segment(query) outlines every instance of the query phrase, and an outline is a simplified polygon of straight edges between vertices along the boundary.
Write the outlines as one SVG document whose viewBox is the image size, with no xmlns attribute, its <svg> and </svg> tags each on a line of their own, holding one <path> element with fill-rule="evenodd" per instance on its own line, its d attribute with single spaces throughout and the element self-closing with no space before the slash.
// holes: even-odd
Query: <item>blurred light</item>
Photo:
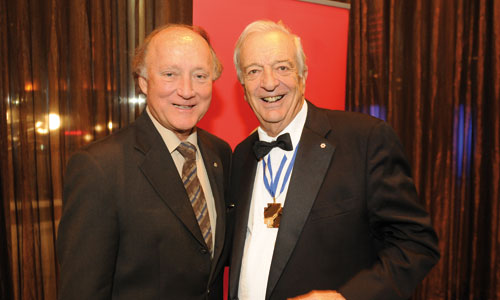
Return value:
<svg viewBox="0 0 500 300">
<path fill-rule="evenodd" d="M 37 132 L 41 134 L 47 134 L 49 132 L 48 129 L 40 127 L 36 129 Z"/>
<path fill-rule="evenodd" d="M 128 102 L 131 104 L 144 104 L 146 101 L 145 97 L 142 94 L 137 97 L 133 97 L 128 99 Z"/>
<path fill-rule="evenodd" d="M 25 84 L 25 90 L 26 92 L 30 92 L 33 91 L 33 87 L 32 83 L 28 82 Z"/>
<path fill-rule="evenodd" d="M 98 132 L 100 132 L 104 129 L 103 128 L 102 126 L 98 124 L 98 125 L 95 126 L 95 130 Z"/>
<path fill-rule="evenodd" d="M 50 113 L 52 114 L 49 114 L 49 130 L 55 130 L 59 128 L 61 124 L 59 115 L 54 113 Z"/>
<path fill-rule="evenodd" d="M 40 121 L 37 121 L 35 124 L 36 131 L 41 134 L 47 134 L 48 132 L 47 128 L 45 128 L 44 123 Z"/>
<path fill-rule="evenodd" d="M 84 138 L 84 140 L 89 142 L 92 141 L 93 137 L 91 134 L 87 133 L 88 134 L 85 134 L 83 138 Z"/>
<path fill-rule="evenodd" d="M 369 114 L 374 117 L 387 121 L 386 118 L 386 108 L 383 106 L 377 105 L 373 104 L 375 105 L 370 105 L 369 110 Z"/>
<path fill-rule="evenodd" d="M 111 130 L 113 129 L 113 124 L 110 120 L 110 122 L 108 122 L 108 129 Z"/>
<path fill-rule="evenodd" d="M 69 131 L 65 131 L 65 135 L 68 136 L 80 136 L 84 133 L 80 130 L 71 130 Z"/>
<path fill-rule="evenodd" d="M 457 173 L 457 177 L 461 179 L 465 166 L 465 175 L 468 176 L 470 172 L 471 163 L 472 159 L 473 145 L 472 135 L 473 135 L 472 121 L 472 116 L 470 112 L 466 110 L 465 104 L 460 104 L 456 113 L 458 116 L 458 122 L 455 127 L 456 136 L 455 139 L 456 151 Z"/>
</svg>

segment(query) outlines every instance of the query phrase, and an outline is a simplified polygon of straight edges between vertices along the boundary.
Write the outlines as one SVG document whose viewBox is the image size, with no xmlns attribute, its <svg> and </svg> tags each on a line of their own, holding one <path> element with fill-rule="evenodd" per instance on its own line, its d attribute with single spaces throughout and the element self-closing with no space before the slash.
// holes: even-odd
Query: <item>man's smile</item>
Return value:
<svg viewBox="0 0 500 300">
<path fill-rule="evenodd" d="M 188 110 L 194 108 L 195 105 L 183 105 L 173 104 L 173 106 L 175 106 L 177 108 Z"/>
<path fill-rule="evenodd" d="M 285 96 L 283 95 L 280 95 L 276 96 L 272 96 L 260 98 L 264 101 L 270 103 L 275 102 L 280 100 Z"/>
</svg>

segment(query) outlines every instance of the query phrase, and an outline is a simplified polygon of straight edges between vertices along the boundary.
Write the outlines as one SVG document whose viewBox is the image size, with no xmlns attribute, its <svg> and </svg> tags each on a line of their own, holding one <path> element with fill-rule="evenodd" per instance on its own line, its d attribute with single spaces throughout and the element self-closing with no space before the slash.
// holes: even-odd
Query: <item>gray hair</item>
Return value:
<svg viewBox="0 0 500 300">
<path fill-rule="evenodd" d="M 207 43 L 210 49 L 211 54 L 212 58 L 214 76 L 213 80 L 218 79 L 221 74 L 223 69 L 222 65 L 215 52 L 210 42 L 209 37 L 207 33 L 202 27 L 198 26 L 193 26 L 182 24 L 167 24 L 154 30 L 147 36 L 139 47 L 137 47 L 135 53 L 132 64 L 132 70 L 136 81 L 138 77 L 142 77 L 147 78 L 147 73 L 145 61 L 149 45 L 153 38 L 159 33 L 168 28 L 184 28 L 188 29 L 201 36 Z"/>
<path fill-rule="evenodd" d="M 234 52 L 233 61 L 236 68 L 238 80 L 243 83 L 242 71 L 240 64 L 240 56 L 241 48 L 249 35 L 256 32 L 265 33 L 265 32 L 278 31 L 282 32 L 292 37 L 294 42 L 296 53 L 296 58 L 298 73 L 299 77 L 304 78 L 305 73 L 307 69 L 306 62 L 305 64 L 306 57 L 299 37 L 291 32 L 291 30 L 284 25 L 282 21 L 276 22 L 278 23 L 268 20 L 259 20 L 250 24 L 244 29 L 239 38 L 236 44 Z"/>
</svg>

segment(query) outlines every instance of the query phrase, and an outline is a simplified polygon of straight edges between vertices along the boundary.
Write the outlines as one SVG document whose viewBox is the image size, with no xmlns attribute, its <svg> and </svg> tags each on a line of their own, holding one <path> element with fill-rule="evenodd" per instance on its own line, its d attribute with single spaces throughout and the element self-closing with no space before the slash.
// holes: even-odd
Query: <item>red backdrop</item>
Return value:
<svg viewBox="0 0 500 300">
<path fill-rule="evenodd" d="M 193 24 L 201 26 L 206 29 L 210 36 L 212 44 L 224 67 L 223 75 L 215 82 L 211 107 L 199 125 L 226 140 L 233 148 L 253 130 L 258 126 L 258 122 L 243 97 L 243 90 L 237 79 L 235 69 L 232 60 L 234 46 L 239 35 L 248 24 L 258 19 L 281 20 L 296 34 L 300 37 L 307 57 L 306 61 L 309 68 L 309 73 L 306 85 L 306 98 L 317 106 L 335 109 L 344 109 L 348 26 L 348 19 L 349 13 L 347 9 L 293 0 L 254 0 L 250 1 L 230 0 L 193 0 Z"/>
</svg>

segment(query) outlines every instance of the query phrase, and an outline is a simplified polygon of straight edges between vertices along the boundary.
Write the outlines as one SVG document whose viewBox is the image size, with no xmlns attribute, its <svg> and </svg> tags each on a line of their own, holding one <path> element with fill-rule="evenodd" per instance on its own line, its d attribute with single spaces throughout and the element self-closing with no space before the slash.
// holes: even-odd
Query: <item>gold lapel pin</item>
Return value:
<svg viewBox="0 0 500 300">
<path fill-rule="evenodd" d="M 218 166 L 219 165 L 215 162 L 214 161 L 213 165 L 216 169 Z"/>
<path fill-rule="evenodd" d="M 320 146 L 322 149 L 326 148 L 326 144 L 325 143 L 321 143 Z"/>
</svg>

